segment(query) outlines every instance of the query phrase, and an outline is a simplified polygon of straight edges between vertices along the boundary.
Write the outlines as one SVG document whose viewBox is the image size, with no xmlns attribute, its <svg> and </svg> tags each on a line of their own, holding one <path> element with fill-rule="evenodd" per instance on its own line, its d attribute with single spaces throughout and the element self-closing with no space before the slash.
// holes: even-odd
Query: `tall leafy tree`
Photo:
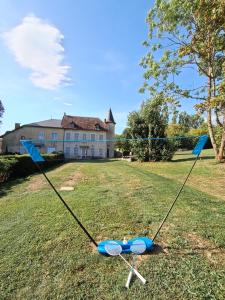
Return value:
<svg viewBox="0 0 225 300">
<path fill-rule="evenodd" d="M 144 75 L 145 80 L 143 86 L 139 91 L 143 92 L 147 91 L 154 95 L 160 91 L 166 95 L 178 100 L 186 98 L 198 100 L 198 104 L 195 107 L 201 112 L 207 114 L 207 118 L 208 130 L 215 154 L 215 156 L 218 160 L 222 160 L 225 146 L 225 98 L 223 94 L 225 87 L 224 77 L 225 59 L 225 0 L 156 0 L 154 5 L 148 14 L 147 21 L 149 29 L 148 38 L 143 44 L 148 48 L 148 52 L 142 60 L 141 64 L 145 70 Z M 189 88 L 188 79 L 186 78 L 187 84 L 180 84 L 178 80 L 184 73 L 185 68 L 192 68 L 199 76 L 201 84 L 193 88 Z M 221 129 L 220 141 L 216 144 L 214 118 L 216 123 Z"/>
<path fill-rule="evenodd" d="M 168 140 L 160 139 L 166 137 L 166 130 L 168 123 L 168 110 L 167 106 L 163 100 L 162 94 L 158 96 L 147 101 L 142 103 L 140 110 L 130 113 L 128 117 L 128 121 L 129 131 L 131 136 L 134 140 L 131 142 L 132 150 L 141 161 L 154 160 L 152 161 L 165 160 L 170 160 L 174 154 L 175 148 L 173 143 Z"/>
<path fill-rule="evenodd" d="M 204 118 L 203 118 L 197 114 L 191 115 L 190 115 L 186 112 L 182 112 L 179 114 L 178 123 L 180 125 L 184 133 L 186 133 L 192 129 L 192 128 L 196 129 L 200 127 L 204 122 Z"/>
</svg>

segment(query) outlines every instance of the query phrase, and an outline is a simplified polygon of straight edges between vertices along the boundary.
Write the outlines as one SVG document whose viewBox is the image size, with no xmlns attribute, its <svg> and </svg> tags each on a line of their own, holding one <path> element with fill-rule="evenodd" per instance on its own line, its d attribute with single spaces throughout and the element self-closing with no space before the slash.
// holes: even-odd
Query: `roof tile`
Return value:
<svg viewBox="0 0 225 300">
<path fill-rule="evenodd" d="M 107 124 L 106 124 L 98 118 L 90 117 L 86 117 L 74 116 L 64 115 L 64 116 L 61 123 L 63 128 L 71 129 L 84 130 L 88 130 L 95 131 L 97 130 L 108 131 L 108 127 Z"/>
</svg>

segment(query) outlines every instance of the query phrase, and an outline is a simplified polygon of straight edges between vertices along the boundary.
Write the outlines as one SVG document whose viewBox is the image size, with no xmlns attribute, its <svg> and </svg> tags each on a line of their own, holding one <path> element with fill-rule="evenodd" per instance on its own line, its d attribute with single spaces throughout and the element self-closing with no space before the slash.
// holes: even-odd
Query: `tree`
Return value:
<svg viewBox="0 0 225 300">
<path fill-rule="evenodd" d="M 139 160 L 143 161 L 147 161 L 170 160 L 173 156 L 175 149 L 174 144 L 168 140 L 161 138 L 166 138 L 166 130 L 168 122 L 168 110 L 167 106 L 163 100 L 162 95 L 158 95 L 158 96 L 154 98 L 142 103 L 140 110 L 130 113 L 128 117 L 128 122 L 129 130 L 131 135 L 134 140 L 132 142 L 131 140 L 132 150 Z"/>
<path fill-rule="evenodd" d="M 169 137 L 183 137 L 182 139 L 178 140 L 176 140 L 176 144 L 178 148 L 183 149 L 187 149 L 192 150 L 195 145 L 198 139 L 193 136 L 198 136 L 200 135 L 207 134 L 208 130 L 207 129 L 207 124 L 205 123 L 203 118 L 197 114 L 191 115 L 190 115 L 185 112 L 181 112 L 178 116 L 178 123 L 176 124 L 172 123 L 168 124 L 166 132 Z"/>
<path fill-rule="evenodd" d="M 4 107 L 1 100 L 0 101 L 0 117 L 1 119 L 5 110 L 4 111 Z M 1 121 L 0 119 L 0 123 L 1 125 Z"/>
<path fill-rule="evenodd" d="M 178 123 L 181 127 L 183 132 L 186 133 L 190 131 L 190 129 L 196 129 L 200 127 L 204 122 L 204 118 L 203 118 L 198 114 L 190 115 L 186 112 L 182 112 L 179 114 L 179 118 Z"/>
<path fill-rule="evenodd" d="M 143 43 L 148 49 L 148 54 L 141 60 L 141 65 L 145 70 L 144 75 L 145 81 L 140 91 L 143 92 L 147 91 L 152 95 L 161 91 L 167 96 L 174 97 L 177 101 L 186 98 L 198 100 L 198 104 L 195 107 L 199 112 L 207 114 L 208 131 L 215 154 L 216 159 L 222 160 L 225 147 L 225 98 L 223 93 L 225 90 L 225 83 L 224 79 L 225 71 L 225 35 L 224 31 L 225 23 L 225 0 L 156 0 L 154 6 L 149 12 L 147 19 L 149 28 L 148 39 Z M 187 68 L 192 68 L 200 78 L 203 84 L 192 89 L 183 83 L 178 83 L 178 78 L 182 76 Z M 216 123 L 221 129 L 220 142 L 216 144 L 215 127 L 213 123 L 213 114 L 215 117 Z"/>
<path fill-rule="evenodd" d="M 122 134 L 118 135 L 118 134 L 115 136 L 116 140 L 117 140 L 115 144 L 115 148 L 120 150 L 120 152 L 121 150 L 123 155 L 124 153 L 125 152 L 130 153 L 131 151 L 131 146 L 129 140 L 131 137 L 131 135 L 129 131 L 129 128 L 125 128 Z"/>
</svg>

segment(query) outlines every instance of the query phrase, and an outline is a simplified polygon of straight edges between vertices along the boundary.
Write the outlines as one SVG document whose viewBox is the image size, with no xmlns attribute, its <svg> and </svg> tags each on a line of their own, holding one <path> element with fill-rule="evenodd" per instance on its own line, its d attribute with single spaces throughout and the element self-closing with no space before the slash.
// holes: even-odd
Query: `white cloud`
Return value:
<svg viewBox="0 0 225 300">
<path fill-rule="evenodd" d="M 63 104 L 67 106 L 72 106 L 72 103 L 64 102 Z"/>
<path fill-rule="evenodd" d="M 31 70 L 32 72 L 30 78 L 34 85 L 46 89 L 52 90 L 57 88 L 62 83 L 69 80 L 66 75 L 67 75 L 69 67 L 68 65 L 63 65 L 62 62 L 64 58 L 64 49 L 61 43 L 64 37 L 57 28 L 46 21 L 32 15 L 24 17 L 21 23 L 4 34 L 3 36 L 9 49 L 13 54 L 17 62 L 22 66 Z"/>
</svg>

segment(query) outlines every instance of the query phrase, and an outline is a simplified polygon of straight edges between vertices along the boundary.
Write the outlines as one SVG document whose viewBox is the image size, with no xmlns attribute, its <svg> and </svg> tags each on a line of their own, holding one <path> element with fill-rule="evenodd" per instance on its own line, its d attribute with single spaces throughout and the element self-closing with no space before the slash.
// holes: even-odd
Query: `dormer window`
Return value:
<svg viewBox="0 0 225 300">
<path fill-rule="evenodd" d="M 95 124 L 95 128 L 96 130 L 100 130 L 100 125 L 99 124 Z"/>
<path fill-rule="evenodd" d="M 69 125 L 70 128 L 76 128 L 77 127 L 75 123 L 73 122 L 72 121 Z"/>
</svg>

